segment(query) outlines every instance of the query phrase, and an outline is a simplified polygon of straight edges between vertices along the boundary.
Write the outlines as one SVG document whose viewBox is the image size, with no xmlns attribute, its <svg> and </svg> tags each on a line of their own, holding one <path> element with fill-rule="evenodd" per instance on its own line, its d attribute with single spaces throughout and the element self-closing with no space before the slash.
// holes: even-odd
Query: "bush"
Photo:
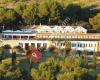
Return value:
<svg viewBox="0 0 100 80">
<path fill-rule="evenodd" d="M 65 58 L 61 60 L 58 58 L 54 59 L 56 58 L 47 58 L 49 59 L 45 62 L 43 62 L 40 64 L 39 65 L 38 69 L 32 68 L 31 73 L 32 78 L 35 80 L 62 80 L 60 79 L 65 80 L 74 80 L 75 77 L 75 80 L 80 80 L 78 79 L 82 80 L 82 77 L 86 76 L 84 75 L 89 73 L 86 73 L 89 71 L 85 68 L 80 67 L 80 60 L 78 59 L 73 59 Z"/>
<path fill-rule="evenodd" d="M 24 52 L 23 48 L 20 46 L 16 46 L 13 48 L 18 50 L 18 52 Z"/>
<path fill-rule="evenodd" d="M 8 44 L 7 44 L 2 47 L 5 49 L 11 49 L 11 46 Z"/>
<path fill-rule="evenodd" d="M 100 80 L 100 74 L 97 74 L 97 80 Z"/>
</svg>

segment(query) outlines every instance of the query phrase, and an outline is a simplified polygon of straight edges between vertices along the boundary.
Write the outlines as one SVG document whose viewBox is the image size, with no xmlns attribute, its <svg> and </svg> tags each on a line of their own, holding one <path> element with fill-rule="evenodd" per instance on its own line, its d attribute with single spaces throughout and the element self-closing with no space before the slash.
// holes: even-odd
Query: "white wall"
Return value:
<svg viewBox="0 0 100 80">
<path fill-rule="evenodd" d="M 71 43 L 76 43 L 77 44 L 76 47 L 72 47 L 73 50 L 77 50 L 84 51 L 82 50 L 93 51 L 97 51 L 97 42 L 99 41 L 71 41 Z M 82 44 L 82 47 L 77 46 L 79 45 Z M 87 48 L 86 46 L 84 48 L 84 44 L 85 45 L 87 44 Z M 90 46 L 89 47 L 89 45 L 90 45 Z M 91 45 L 92 45 L 92 46 L 91 47 Z"/>
<path fill-rule="evenodd" d="M 93 51 L 97 51 L 98 46 L 98 42 L 100 42 L 100 41 L 71 41 L 71 44 L 73 44 L 73 43 L 77 45 L 74 47 L 70 47 L 74 50 L 78 50 L 83 51 L 84 50 Z M 36 48 L 37 47 L 37 43 L 41 43 L 41 46 L 43 46 L 43 43 L 47 43 L 47 49 L 52 43 L 52 41 L 46 40 L 19 40 L 21 41 L 15 40 L 3 40 L 3 43 L 1 44 L 5 45 L 8 44 L 12 46 L 12 47 L 17 46 L 20 44 L 18 43 L 23 43 L 23 48 L 25 48 L 25 43 L 26 43 L 30 44 L 28 45 L 31 46 L 31 43 L 35 43 Z M 64 45 L 59 46 L 62 48 L 64 48 Z M 79 45 L 78 47 L 78 44 L 82 44 L 81 48 Z M 86 45 L 87 43 L 87 47 L 82 46 L 85 44 Z M 60 42 L 63 43 L 63 42 L 64 41 Z M 57 46 L 56 43 L 55 45 Z M 90 46 L 89 47 L 89 45 L 90 45 Z M 91 45 L 92 45 L 92 46 L 91 47 Z"/>
</svg>

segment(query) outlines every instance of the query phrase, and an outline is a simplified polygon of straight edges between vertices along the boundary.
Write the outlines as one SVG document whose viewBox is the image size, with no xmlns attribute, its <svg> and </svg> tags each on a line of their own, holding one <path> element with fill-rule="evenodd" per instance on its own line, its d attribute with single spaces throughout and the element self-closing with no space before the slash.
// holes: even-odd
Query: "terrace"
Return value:
<svg viewBox="0 0 100 80">
<path fill-rule="evenodd" d="M 2 39 L 5 40 L 29 40 L 34 39 L 34 38 L 36 35 L 36 31 L 34 30 L 28 29 L 25 29 L 21 30 L 15 30 L 17 31 L 7 30 L 2 32 Z"/>
</svg>

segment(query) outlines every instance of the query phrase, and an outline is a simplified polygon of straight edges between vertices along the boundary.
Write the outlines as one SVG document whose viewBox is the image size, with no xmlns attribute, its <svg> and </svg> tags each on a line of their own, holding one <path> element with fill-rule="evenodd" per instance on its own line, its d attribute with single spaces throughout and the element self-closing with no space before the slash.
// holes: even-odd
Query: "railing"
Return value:
<svg viewBox="0 0 100 80">
<path fill-rule="evenodd" d="M 46 38 L 46 39 L 51 38 L 55 38 L 66 39 L 64 38 L 71 39 L 84 39 L 89 40 L 87 39 L 94 40 L 100 40 L 100 34 L 47 34 L 43 33 L 45 34 L 37 34 L 37 36 L 39 39 L 42 38 Z"/>
<path fill-rule="evenodd" d="M 100 34 L 98 33 L 97 35 L 96 33 L 92 34 L 88 33 L 89 34 L 58 34 L 46 33 L 48 34 L 44 33 L 40 33 L 42 34 L 38 33 L 37 35 L 33 37 L 30 36 L 28 37 L 29 36 L 25 37 L 21 36 L 23 37 L 4 37 L 0 36 L 1 39 L 6 40 L 49 40 L 54 38 L 57 39 L 63 39 L 61 40 L 65 39 L 76 40 L 98 40 L 99 42 L 100 38 Z"/>
</svg>

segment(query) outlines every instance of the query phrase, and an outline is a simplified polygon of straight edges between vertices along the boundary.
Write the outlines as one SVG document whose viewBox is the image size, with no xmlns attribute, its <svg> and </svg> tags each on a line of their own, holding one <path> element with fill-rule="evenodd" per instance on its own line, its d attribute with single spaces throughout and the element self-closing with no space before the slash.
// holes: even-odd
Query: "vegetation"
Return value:
<svg viewBox="0 0 100 80">
<path fill-rule="evenodd" d="M 7 61 L 9 62 L 0 64 L 0 80 L 7 80 L 5 79 L 10 80 L 19 80 L 21 77 L 22 76 L 20 68 L 16 67 L 17 68 L 13 68 L 11 65 L 11 62 Z M 15 75 L 16 75 L 16 76 L 15 77 Z"/>
<path fill-rule="evenodd" d="M 2 47 L 5 49 L 11 49 L 11 46 L 8 44 L 7 44 Z"/>
<path fill-rule="evenodd" d="M 81 55 L 78 57 L 76 56 L 78 52 L 79 51 L 74 50 L 70 50 L 66 53 L 68 53 L 67 55 L 69 56 L 62 56 L 60 51 L 61 51 L 60 49 L 55 47 L 53 51 L 55 52 L 51 54 L 53 54 L 57 53 L 56 56 L 51 55 L 51 57 L 43 56 L 39 62 L 37 63 L 30 62 L 27 58 L 27 56 L 21 56 L 21 54 L 19 58 L 18 54 L 13 53 L 12 58 L 12 59 L 10 58 L 12 57 L 8 58 L 7 57 L 2 59 L 2 63 L 0 63 L 0 80 L 62 80 L 60 79 L 67 80 L 97 80 L 95 79 L 99 80 L 100 79 L 99 74 L 96 73 L 95 76 L 91 74 L 93 73 L 95 73 L 90 71 L 94 71 L 97 69 L 93 67 L 96 66 L 95 61 L 96 61 L 95 57 L 95 53 L 94 56 L 93 60 L 91 60 L 92 64 L 92 65 L 85 65 L 89 63 L 88 59 L 86 59 L 86 58 L 88 54 L 88 52 L 86 51 L 81 52 Z M 0 48 L 0 53 L 2 53 L 2 48 Z M 16 48 L 20 49 L 19 45 L 18 47 L 17 45 Z M 31 48 L 30 46 L 30 48 L 29 51 Z M 48 55 L 49 53 L 47 52 Z M 46 55 L 46 54 L 42 54 L 45 55 Z M 82 57 L 83 55 L 83 59 Z M 87 67 L 89 66 L 89 68 Z"/>
<path fill-rule="evenodd" d="M 100 29 L 100 13 L 98 14 L 94 17 L 89 19 L 90 24 L 94 27 L 92 28 L 99 31 Z"/>
<path fill-rule="evenodd" d="M 0 63 L 2 63 L 3 55 L 3 49 L 4 48 L 0 47 Z"/>
<path fill-rule="evenodd" d="M 98 33 L 100 30 L 100 10 L 97 5 L 92 4 L 92 3 L 96 3 L 97 0 L 38 0 L 38 3 L 37 0 L 0 0 L 0 30 L 4 28 L 1 26 L 5 26 L 6 29 L 18 29 L 24 26 L 29 25 L 38 24 L 57 25 L 81 25 L 86 28 L 89 29 L 93 29 L 97 31 Z M 24 59 L 19 57 L 18 58 L 16 53 L 13 53 L 12 58 L 13 59 L 7 57 L 3 58 L 3 53 L 4 55 L 3 49 L 11 49 L 11 46 L 9 45 L 4 45 L 3 48 L 0 48 L 0 80 L 97 80 L 95 79 L 100 80 L 100 74 L 96 74 L 95 76 L 91 76 L 90 73 L 88 72 L 95 71 L 96 69 L 96 54 L 94 53 L 93 55 L 92 66 L 90 65 L 87 57 L 88 53 L 87 51 L 79 52 L 81 53 L 78 58 L 77 55 L 78 51 L 74 50 L 71 50 L 70 47 L 71 46 L 69 41 L 65 40 L 64 45 L 65 43 L 65 49 L 63 50 L 59 49 L 60 47 L 59 42 L 60 44 L 60 40 L 53 40 L 54 44 L 55 42 L 58 44 L 59 48 L 54 46 L 53 47 L 51 46 L 52 55 L 56 53 L 57 56 L 48 58 L 47 56 L 43 56 L 43 57 L 38 64 L 31 63 L 31 65 L 28 59 L 24 56 L 25 58 Z M 19 46 L 14 47 L 19 50 L 18 51 L 22 53 L 22 48 Z M 29 50 L 33 47 L 28 47 L 27 50 Z M 30 72 L 30 65 L 32 67 Z M 63 56 L 63 52 L 67 54 L 66 55 L 64 54 Z M 66 19 L 68 19 L 67 23 L 66 20 Z M 94 73 L 94 72 L 91 73 L 91 74 Z M 90 3 L 91 1 L 91 5 Z M 93 65 L 93 69 L 92 67 Z"/>
<path fill-rule="evenodd" d="M 45 62 L 41 62 L 43 63 L 39 64 L 38 70 L 37 70 L 33 68 L 32 67 L 31 74 L 32 78 L 36 80 L 62 80 L 60 79 L 65 80 L 75 80 L 73 79 L 79 80 L 77 79 L 82 79 L 82 75 L 83 77 L 87 74 L 88 70 L 87 69 L 80 67 L 80 63 L 81 64 L 79 59 L 69 59 L 67 58 L 62 60 L 51 58 L 50 58 Z M 38 75 L 35 75 L 36 74 Z"/>
<path fill-rule="evenodd" d="M 21 26 L 37 24 L 41 24 L 54 25 L 80 25 L 88 29 L 93 29 L 98 31 L 100 28 L 99 23 L 100 19 L 99 21 L 100 14 L 99 16 L 100 11 L 99 5 L 96 5 L 96 3 L 98 0 L 95 1 L 93 5 L 93 0 L 61 0 L 37 0 L 16 0 L 18 1 L 12 0 L 0 0 L 0 18 L 0 23 L 1 29 L 3 25 L 4 27 L 5 25 L 6 29 L 16 29 L 21 28 Z M 64 20 L 68 19 L 67 22 Z"/>
</svg>

